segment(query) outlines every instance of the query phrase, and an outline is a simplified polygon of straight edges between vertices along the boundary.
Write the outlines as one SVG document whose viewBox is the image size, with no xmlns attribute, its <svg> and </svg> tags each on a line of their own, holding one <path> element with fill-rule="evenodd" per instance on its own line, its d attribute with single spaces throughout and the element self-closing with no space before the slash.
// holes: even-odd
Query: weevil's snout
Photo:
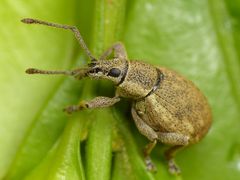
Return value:
<svg viewBox="0 0 240 180">
<path fill-rule="evenodd" d="M 126 75 L 125 74 L 126 64 L 124 60 L 122 63 L 122 61 L 118 59 L 115 59 L 111 60 L 106 60 L 92 61 L 92 62 L 88 64 L 89 69 L 88 74 L 88 76 L 94 78 L 99 79 L 106 79 L 110 80 L 116 84 L 120 84 L 119 83 L 122 79 L 122 77 Z"/>
<path fill-rule="evenodd" d="M 89 69 L 90 68 L 93 68 L 98 64 L 96 60 L 92 60 L 94 61 L 90 61 L 92 62 L 88 64 Z"/>
<path fill-rule="evenodd" d="M 95 61 L 92 61 L 92 62 L 88 64 L 88 69 L 87 74 L 89 77 L 98 78 L 102 77 L 106 72 L 106 69 L 105 71 L 104 67 L 101 66 L 101 64 Z"/>
</svg>

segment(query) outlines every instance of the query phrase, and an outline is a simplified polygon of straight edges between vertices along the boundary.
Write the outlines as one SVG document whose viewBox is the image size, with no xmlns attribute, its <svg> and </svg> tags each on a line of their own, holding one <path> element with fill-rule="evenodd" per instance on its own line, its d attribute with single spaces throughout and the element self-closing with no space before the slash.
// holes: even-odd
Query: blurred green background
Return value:
<svg viewBox="0 0 240 180">
<path fill-rule="evenodd" d="M 1 0 L 0 5 L 0 152 L 0 179 L 84 179 L 97 180 L 116 179 L 184 179 L 188 180 L 226 179 L 231 180 L 240 179 L 240 33 L 240 0 L 187 0 L 128 0 L 86 0 L 28 1 Z M 214 119 L 212 127 L 207 136 L 198 144 L 194 145 L 179 153 L 177 157 L 177 161 L 182 170 L 182 175 L 178 177 L 169 174 L 163 155 L 164 146 L 160 143 L 154 150 L 152 157 L 158 168 L 158 172 L 154 174 L 147 172 L 143 162 L 142 149 L 148 141 L 137 130 L 129 113 L 129 102 L 125 101 L 112 108 L 82 112 L 69 116 L 61 111 L 66 105 L 75 104 L 81 99 L 89 99 L 98 95 L 113 95 L 112 85 L 105 82 L 101 83 L 89 80 L 77 81 L 68 77 L 30 76 L 23 73 L 27 67 L 35 67 L 45 69 L 70 69 L 77 66 L 84 66 L 87 61 L 72 34 L 63 30 L 58 30 L 40 26 L 30 26 L 22 24 L 19 20 L 25 17 L 29 17 L 78 26 L 86 42 L 97 57 L 114 42 L 120 40 L 125 44 L 130 59 L 140 59 L 155 65 L 165 66 L 181 73 L 197 84 L 207 97 L 211 105 Z"/>
</svg>

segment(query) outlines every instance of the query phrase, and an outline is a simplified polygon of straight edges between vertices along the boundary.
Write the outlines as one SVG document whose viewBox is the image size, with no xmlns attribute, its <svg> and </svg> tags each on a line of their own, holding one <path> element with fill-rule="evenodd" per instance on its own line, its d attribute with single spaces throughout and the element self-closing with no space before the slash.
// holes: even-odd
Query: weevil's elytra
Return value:
<svg viewBox="0 0 240 180">
<path fill-rule="evenodd" d="M 22 22 L 29 24 L 40 24 L 72 31 L 83 49 L 91 61 L 87 67 L 80 68 L 70 71 L 49 71 L 32 68 L 25 71 L 29 74 L 60 74 L 72 76 L 79 80 L 86 77 L 97 79 L 107 79 L 113 82 L 116 86 L 116 93 L 113 98 L 100 96 L 88 101 L 83 101 L 79 104 L 70 106 L 63 109 L 67 112 L 70 113 L 84 109 L 108 107 L 120 101 L 121 97 L 132 99 L 132 116 L 139 131 L 151 141 L 145 148 L 144 153 L 146 166 L 150 170 L 156 170 L 149 156 L 157 141 L 167 144 L 172 145 L 164 154 L 168 162 L 169 171 L 174 174 L 179 174 L 180 170 L 174 161 L 175 152 L 191 144 L 196 143 L 204 137 L 209 130 L 212 120 L 210 108 L 206 99 L 197 87 L 193 83 L 174 71 L 161 67 L 156 67 L 140 61 L 135 60 L 129 61 L 124 47 L 121 43 L 117 43 L 104 52 L 102 56 L 98 59 L 94 57 L 87 47 L 79 31 L 76 27 L 72 26 L 57 24 L 34 19 L 23 19 Z M 114 54 L 114 58 L 111 58 L 112 51 Z"/>
</svg>

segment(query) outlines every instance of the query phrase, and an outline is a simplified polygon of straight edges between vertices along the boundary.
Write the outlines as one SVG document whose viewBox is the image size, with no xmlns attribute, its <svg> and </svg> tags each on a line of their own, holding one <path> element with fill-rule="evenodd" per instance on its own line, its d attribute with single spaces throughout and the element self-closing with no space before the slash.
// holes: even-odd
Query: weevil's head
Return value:
<svg viewBox="0 0 240 180">
<path fill-rule="evenodd" d="M 99 60 L 97 61 L 95 60 L 88 64 L 89 69 L 88 70 L 86 73 L 87 76 L 96 79 L 106 79 L 110 80 L 116 84 L 119 84 L 124 78 L 126 74 L 128 66 L 128 62 L 126 59 L 114 58 L 116 59 L 108 60 Z"/>
</svg>

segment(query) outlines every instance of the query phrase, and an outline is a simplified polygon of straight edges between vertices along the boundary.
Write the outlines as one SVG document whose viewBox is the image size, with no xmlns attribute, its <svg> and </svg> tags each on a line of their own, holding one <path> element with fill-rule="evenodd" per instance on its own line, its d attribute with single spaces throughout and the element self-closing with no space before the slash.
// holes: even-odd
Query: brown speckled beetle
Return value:
<svg viewBox="0 0 240 180">
<path fill-rule="evenodd" d="M 22 22 L 29 24 L 40 24 L 63 29 L 71 30 L 88 56 L 91 60 L 87 67 L 77 69 L 70 71 L 51 71 L 41 70 L 30 68 L 25 71 L 29 74 L 60 74 L 69 75 L 79 79 L 86 77 L 98 79 L 107 79 L 113 82 L 116 86 L 116 94 L 114 98 L 104 97 L 97 97 L 89 101 L 83 101 L 78 105 L 69 106 L 64 109 L 66 112 L 70 113 L 84 109 L 107 107 L 111 106 L 120 101 L 120 97 L 132 99 L 132 116 L 139 131 L 151 141 L 144 150 L 145 162 L 149 170 L 156 170 L 149 156 L 157 141 L 167 144 L 172 145 L 165 153 L 166 158 L 168 161 L 169 171 L 174 174 L 179 174 L 180 170 L 174 161 L 174 156 L 177 150 L 199 141 L 207 133 L 211 123 L 211 112 L 207 100 L 197 87 L 193 83 L 177 73 L 166 68 L 153 66 L 139 61 L 129 61 L 124 47 L 121 43 L 117 43 L 110 47 L 98 60 L 92 55 L 81 36 L 79 31 L 76 27 L 72 26 L 57 24 L 34 19 L 22 19 Z M 115 58 L 108 59 L 113 52 Z"/>
</svg>

